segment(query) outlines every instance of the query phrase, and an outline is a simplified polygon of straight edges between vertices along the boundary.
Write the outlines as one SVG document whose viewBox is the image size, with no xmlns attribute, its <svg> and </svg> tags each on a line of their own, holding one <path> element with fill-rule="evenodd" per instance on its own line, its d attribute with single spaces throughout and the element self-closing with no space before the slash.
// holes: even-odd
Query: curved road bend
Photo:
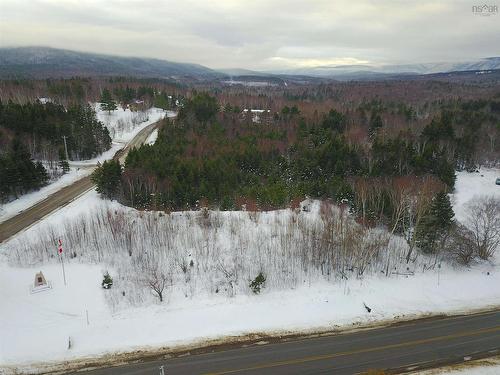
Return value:
<svg viewBox="0 0 500 375">
<path fill-rule="evenodd" d="M 500 310 L 496 311 L 471 315 L 419 320 L 386 327 L 350 333 L 287 341 L 263 345 L 255 345 L 208 353 L 126 365 L 84 372 L 89 375 L 160 375 L 159 366 L 163 365 L 165 375 L 187 375 L 204 374 L 208 375 L 243 374 L 303 375 L 308 374 L 332 374 L 337 375 L 362 373 L 370 369 L 385 369 L 392 373 L 406 372 L 418 364 L 428 367 L 463 361 L 464 357 L 475 354 L 492 355 L 500 349 Z"/>
<path fill-rule="evenodd" d="M 90 190 L 94 185 L 91 180 L 89 175 L 67 186 L 48 196 L 48 197 L 0 224 L 0 244 L 4 241 L 22 230 L 27 228 L 55 210 L 66 205 L 84 193 Z M 123 164 L 129 150 L 144 143 L 152 132 L 157 128 L 159 121 L 145 127 L 121 150 L 115 154 L 114 159 L 118 159 Z"/>
</svg>

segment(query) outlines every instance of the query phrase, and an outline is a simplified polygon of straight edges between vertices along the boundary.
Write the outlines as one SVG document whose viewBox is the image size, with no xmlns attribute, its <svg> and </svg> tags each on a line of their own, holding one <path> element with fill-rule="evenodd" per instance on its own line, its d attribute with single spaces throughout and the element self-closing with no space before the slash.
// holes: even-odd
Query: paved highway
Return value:
<svg viewBox="0 0 500 375">
<path fill-rule="evenodd" d="M 375 329 L 335 335 L 235 348 L 228 350 L 127 365 L 84 372 L 89 375 L 119 375 L 160 374 L 159 367 L 163 364 L 165 375 L 175 374 L 180 375 L 208 374 L 212 375 L 235 374 L 302 374 L 357 374 L 373 369 L 391 369 L 390 373 L 405 372 L 417 365 L 436 365 L 463 361 L 465 356 L 484 354 L 492 354 L 500 349 L 500 311 L 472 315 L 421 320 Z"/>
<path fill-rule="evenodd" d="M 57 209 L 66 205 L 79 196 L 93 188 L 94 185 L 89 176 L 87 176 L 68 186 L 67 186 L 52 194 L 43 200 L 13 217 L 1 223 L 0 224 L 0 244 L 4 241 L 20 231 L 29 227 L 45 216 Z M 158 127 L 159 121 L 147 126 L 143 129 L 127 144 L 125 148 L 117 152 L 114 158 L 119 160 L 123 164 L 129 150 L 144 143 L 152 132 Z"/>
</svg>

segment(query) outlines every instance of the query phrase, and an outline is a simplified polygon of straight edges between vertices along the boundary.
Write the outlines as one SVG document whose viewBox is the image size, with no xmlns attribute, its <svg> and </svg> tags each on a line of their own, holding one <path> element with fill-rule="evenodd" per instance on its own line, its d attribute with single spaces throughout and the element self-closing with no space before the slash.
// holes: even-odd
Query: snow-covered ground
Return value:
<svg viewBox="0 0 500 375">
<path fill-rule="evenodd" d="M 65 249 L 67 285 L 63 283 L 61 268 L 57 260 L 56 246 L 25 251 L 24 245 L 38 236 L 50 235 L 54 240 L 67 229 L 64 225 L 73 225 L 69 220 L 104 208 L 111 214 L 123 211 L 126 220 L 133 220 L 133 226 L 154 225 L 166 217 L 152 213 L 140 213 L 115 203 L 101 200 L 95 192 L 89 192 L 0 247 L 0 312 L 0 370 L 8 371 L 42 362 L 55 362 L 110 353 L 201 343 L 226 336 L 265 333 L 305 332 L 343 328 L 395 319 L 404 319 L 427 314 L 467 312 L 473 309 L 485 309 L 500 305 L 500 268 L 497 260 L 464 268 L 444 264 L 439 272 L 413 268 L 414 273 L 391 274 L 373 273 L 362 278 L 352 277 L 347 280 L 318 278 L 299 279 L 291 287 L 279 289 L 267 288 L 259 295 L 236 293 L 231 297 L 225 292 L 209 293 L 210 280 L 206 280 L 207 285 L 175 284 L 167 287 L 164 302 L 160 304 L 153 295 L 137 294 L 137 303 L 129 302 L 134 290 L 129 288 L 132 274 L 119 276 L 119 264 L 96 260 L 89 262 L 86 258 L 95 253 L 88 249 Z M 292 214 L 287 210 L 264 213 L 250 220 L 250 214 L 242 212 L 224 213 L 209 225 L 203 222 L 201 213 L 176 213 L 171 215 L 173 230 L 188 232 L 173 235 L 172 241 L 182 240 L 185 247 L 189 248 L 189 237 L 205 236 L 212 242 L 212 237 L 226 233 L 229 246 L 240 229 L 232 224 L 243 223 L 247 236 L 242 239 L 251 245 L 256 237 L 268 238 L 265 227 L 280 226 L 280 217 Z M 459 174 L 455 199 L 457 210 L 476 193 L 486 192 L 484 178 L 477 174 Z M 30 286 L 40 270 L 52 284 L 52 290 L 30 294 Z M 107 270 L 116 280 L 111 290 L 101 289 L 102 275 Z M 193 220 L 201 220 L 200 225 L 190 229 L 180 226 L 189 215 L 196 215 Z M 86 230 L 89 243 L 99 240 L 90 230 Z M 220 250 L 212 246 L 208 244 L 199 251 L 215 252 Z M 307 218 L 316 214 L 312 211 L 299 213 Z M 141 256 L 142 248 L 134 248 L 134 256 Z M 201 263 L 192 248 L 196 266 Z M 364 303 L 373 309 L 371 313 L 365 312 Z M 218 219 L 226 218 L 224 223 L 214 226 Z M 71 259 L 72 251 L 78 252 L 78 258 Z M 71 337 L 72 346 L 68 350 L 68 341 Z M 215 244 L 224 247 L 223 241 Z M 270 234 L 280 239 L 280 234 Z M 99 241 L 93 247 L 100 248 Z"/>
<path fill-rule="evenodd" d="M 500 374 L 500 357 L 496 357 L 492 358 L 487 358 L 482 360 L 474 361 L 469 363 L 465 362 L 464 364 L 435 369 L 424 371 L 417 373 L 420 375 L 496 375 Z"/>
<path fill-rule="evenodd" d="M 35 204 L 41 201 L 62 188 L 91 173 L 96 164 L 110 159 L 145 127 L 159 120 L 165 116 L 171 117 L 175 117 L 175 112 L 167 111 L 157 108 L 152 108 L 143 112 L 134 112 L 120 107 L 114 111 L 109 113 L 101 110 L 99 104 L 95 104 L 94 107 L 96 111 L 97 118 L 104 123 L 109 130 L 112 137 L 112 147 L 102 154 L 90 160 L 70 161 L 70 172 L 41 189 L 24 195 L 14 201 L 4 204 L 0 204 L 0 223 Z"/>
<path fill-rule="evenodd" d="M 467 202 L 469 202 L 472 198 L 483 195 L 494 196 L 500 198 L 500 185 L 495 185 L 495 180 L 500 177 L 500 170 L 494 169 L 481 169 L 478 173 L 457 172 L 457 178 L 455 188 L 455 194 L 453 194 L 453 201 L 455 216 L 456 219 L 460 221 L 464 219 Z"/>
<path fill-rule="evenodd" d="M 94 106 L 99 121 L 103 122 L 110 132 L 112 140 L 112 147 L 107 151 L 95 158 L 89 160 L 79 161 L 72 161 L 69 165 L 76 166 L 95 165 L 96 163 L 111 159 L 117 151 L 121 149 L 143 129 L 149 125 L 165 117 L 175 117 L 176 113 L 172 111 L 166 111 L 159 108 L 152 108 L 143 112 L 137 112 L 119 107 L 115 110 L 110 112 L 104 111 L 100 109 L 100 104 L 96 103 Z"/>
<path fill-rule="evenodd" d="M 147 144 L 152 145 L 155 143 L 158 137 L 158 129 L 155 129 L 148 138 L 146 142 Z"/>
<path fill-rule="evenodd" d="M 493 267 L 487 268 L 491 274 L 487 277 L 485 268 L 480 267 L 467 271 L 442 270 L 439 286 L 436 274 L 430 273 L 409 277 L 392 278 L 376 277 L 344 283 L 317 283 L 292 290 L 271 292 L 260 295 L 237 296 L 230 299 L 226 297 L 201 296 L 191 299 L 178 294 L 171 295 L 166 303 L 127 309 L 112 313 L 105 302 L 104 291 L 100 286 L 104 267 L 75 264 L 66 265 L 67 287 L 63 283 L 61 269 L 57 264 L 28 268 L 0 267 L 0 284 L 5 286 L 0 293 L 2 308 L 0 312 L 1 349 L 4 365 L 25 364 L 30 362 L 55 361 L 114 352 L 193 343 L 222 337 L 255 333 L 280 333 L 332 329 L 398 318 L 402 319 L 423 314 L 466 311 L 472 306 L 484 308 L 500 304 L 500 293 L 495 286 L 500 284 L 500 273 Z M 40 269 L 53 286 L 52 290 L 31 295 L 28 287 Z M 364 302 L 374 310 L 369 315 L 363 307 Z M 71 336 L 73 347 L 68 350 L 68 341 Z M 89 324 L 85 321 L 88 310 Z"/>
</svg>

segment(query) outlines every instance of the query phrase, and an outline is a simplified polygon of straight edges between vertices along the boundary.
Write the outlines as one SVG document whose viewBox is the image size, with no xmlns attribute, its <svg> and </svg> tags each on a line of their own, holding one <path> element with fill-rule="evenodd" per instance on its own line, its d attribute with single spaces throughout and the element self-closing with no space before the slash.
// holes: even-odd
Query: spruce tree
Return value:
<svg viewBox="0 0 500 375">
<path fill-rule="evenodd" d="M 111 276 L 110 276 L 108 272 L 106 272 L 103 278 L 103 280 L 101 284 L 104 289 L 109 289 L 111 288 L 113 284 L 113 280 Z"/>
<path fill-rule="evenodd" d="M 453 218 L 454 214 L 450 200 L 447 194 L 443 191 L 438 193 L 433 199 L 427 215 L 423 219 L 417 229 L 416 236 L 416 242 L 418 247 L 427 253 L 435 253 L 443 243 L 454 224 Z"/>
<path fill-rule="evenodd" d="M 110 161 L 106 161 L 93 172 L 91 178 L 93 182 L 97 185 L 96 189 L 98 193 L 109 199 L 115 198 L 118 192 L 120 184 L 121 176 L 121 166 L 119 161 L 112 160 Z"/>
<path fill-rule="evenodd" d="M 64 175 L 70 171 L 70 167 L 68 162 L 66 158 L 65 151 L 64 153 L 63 149 L 59 149 L 59 166 L 62 170 Z"/>
<path fill-rule="evenodd" d="M 102 110 L 106 110 L 106 111 L 110 112 L 116 109 L 118 107 L 117 106 L 111 95 L 110 91 L 107 89 L 103 89 L 100 100 L 101 104 L 100 106 Z"/>
<path fill-rule="evenodd" d="M 444 230 L 448 230 L 452 227 L 454 215 L 453 209 L 448 195 L 444 192 L 439 192 L 433 200 L 431 207 L 431 211 L 432 215 L 436 218 L 436 223 L 438 228 Z"/>
<path fill-rule="evenodd" d="M 59 166 L 62 170 L 63 174 L 65 174 L 69 172 L 70 171 L 70 167 L 68 161 L 64 159 L 59 161 Z"/>
<path fill-rule="evenodd" d="M 381 117 L 379 113 L 374 112 L 373 111 L 371 115 L 370 122 L 369 133 L 371 138 L 374 138 L 377 134 L 379 129 L 383 127 L 383 122 Z"/>
</svg>

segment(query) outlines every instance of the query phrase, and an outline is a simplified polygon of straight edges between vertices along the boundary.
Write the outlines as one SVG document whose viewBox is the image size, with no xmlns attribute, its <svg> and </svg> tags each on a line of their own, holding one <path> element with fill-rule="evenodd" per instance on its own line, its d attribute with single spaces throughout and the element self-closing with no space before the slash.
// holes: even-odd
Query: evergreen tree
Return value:
<svg viewBox="0 0 500 375">
<path fill-rule="evenodd" d="M 443 191 L 436 195 L 431 206 L 431 212 L 434 217 L 436 217 L 436 223 L 438 227 L 446 230 L 450 229 L 453 224 L 454 212 L 448 195 Z"/>
<path fill-rule="evenodd" d="M 110 276 L 108 272 L 106 272 L 103 278 L 103 280 L 101 284 L 104 289 L 109 289 L 111 288 L 113 284 L 113 280 L 111 276 Z"/>
<path fill-rule="evenodd" d="M 201 123 L 206 124 L 210 120 L 214 118 L 216 114 L 219 110 L 219 106 L 216 98 L 211 96 L 206 93 L 200 93 L 193 96 L 193 98 L 187 101 L 184 106 L 179 113 L 179 118 L 184 119 L 188 117 L 188 114 L 193 114 L 196 120 Z"/>
<path fill-rule="evenodd" d="M 383 127 L 383 122 L 381 117 L 379 113 L 373 112 L 372 113 L 370 121 L 369 133 L 372 138 L 375 137 L 379 129 Z"/>
<path fill-rule="evenodd" d="M 64 174 L 68 173 L 70 169 L 69 163 L 68 162 L 66 158 L 65 152 L 61 149 L 59 151 L 59 159 L 60 159 L 59 163 L 59 167 L 62 169 L 63 173 Z"/>
<path fill-rule="evenodd" d="M 163 93 L 162 93 L 154 96 L 154 105 L 155 107 L 165 109 L 165 110 L 170 109 L 170 102 L 168 96 L 167 96 Z"/>
<path fill-rule="evenodd" d="M 59 162 L 59 166 L 62 170 L 64 175 L 70 171 L 70 167 L 69 164 L 67 160 L 60 160 Z"/>
<path fill-rule="evenodd" d="M 417 229 L 416 236 L 416 242 L 418 247 L 427 253 L 434 253 L 438 250 L 438 246 L 442 246 L 454 224 L 453 218 L 454 214 L 452 206 L 448 195 L 444 192 L 439 192 L 433 199 L 427 215 L 423 219 Z"/>
<path fill-rule="evenodd" d="M 12 197 L 16 197 L 29 191 L 38 189 L 48 182 L 48 176 L 46 170 L 41 162 L 34 162 L 31 158 L 30 154 L 26 147 L 15 137 L 10 148 L 4 153 L 0 155 L 0 201 L 8 200 Z"/>
<path fill-rule="evenodd" d="M 115 160 L 106 161 L 93 172 L 91 178 L 93 182 L 97 185 L 97 192 L 106 197 L 111 199 L 116 197 L 119 190 L 120 183 L 122 170 L 119 161 Z"/>
<path fill-rule="evenodd" d="M 346 124 L 346 120 L 344 115 L 337 111 L 333 109 L 331 110 L 330 110 L 328 114 L 324 116 L 322 123 L 322 127 L 326 129 L 330 129 L 338 132 L 341 133 L 345 130 Z"/>
<path fill-rule="evenodd" d="M 35 165 L 35 188 L 37 189 L 43 185 L 46 184 L 49 179 L 46 169 L 40 161 L 37 161 Z"/>
<path fill-rule="evenodd" d="M 250 288 L 254 294 L 259 294 L 262 288 L 265 286 L 266 278 L 261 271 L 259 273 L 254 280 L 251 281 L 249 285 Z"/>
<path fill-rule="evenodd" d="M 118 107 L 113 99 L 109 90 L 105 88 L 102 92 L 100 100 L 101 104 L 100 106 L 102 110 L 106 110 L 106 111 L 110 112 L 116 109 Z"/>
</svg>

